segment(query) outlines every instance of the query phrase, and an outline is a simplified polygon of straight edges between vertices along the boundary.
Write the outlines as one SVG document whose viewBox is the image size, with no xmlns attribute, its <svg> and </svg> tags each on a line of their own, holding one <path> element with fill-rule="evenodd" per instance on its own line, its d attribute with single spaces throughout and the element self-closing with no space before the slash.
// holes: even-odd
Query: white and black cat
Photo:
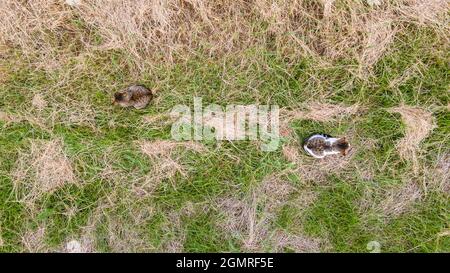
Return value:
<svg viewBox="0 0 450 273">
<path fill-rule="evenodd" d="M 328 155 L 341 154 L 345 156 L 350 148 L 350 144 L 348 142 L 345 137 L 339 138 L 335 138 L 325 134 L 315 134 L 306 139 L 303 146 L 304 150 L 310 155 L 316 158 L 323 158 Z"/>
</svg>

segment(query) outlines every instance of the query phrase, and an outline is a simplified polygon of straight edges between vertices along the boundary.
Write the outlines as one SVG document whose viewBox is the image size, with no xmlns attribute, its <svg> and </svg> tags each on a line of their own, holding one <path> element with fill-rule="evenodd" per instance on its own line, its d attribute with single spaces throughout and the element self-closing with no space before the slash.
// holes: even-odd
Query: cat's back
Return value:
<svg viewBox="0 0 450 273">
<path fill-rule="evenodd" d="M 145 96 L 152 96 L 152 92 L 146 87 L 142 85 L 132 85 L 126 88 L 127 92 L 130 92 L 132 96 L 132 98 L 137 98 Z"/>
<path fill-rule="evenodd" d="M 305 144 L 308 148 L 313 149 L 322 150 L 320 149 L 325 149 L 328 145 L 326 140 L 323 136 L 319 135 L 315 135 L 307 139 Z"/>
<path fill-rule="evenodd" d="M 144 108 L 150 102 L 153 97 L 151 90 L 150 90 L 146 87 L 142 85 L 132 85 L 127 88 L 127 93 L 128 91 L 131 95 L 131 99 L 134 105 L 133 106 L 138 109 Z"/>
<path fill-rule="evenodd" d="M 314 135 L 305 140 L 304 147 L 305 151 L 315 157 L 319 158 L 325 156 L 325 151 L 326 151 L 330 148 L 325 135 Z"/>
</svg>

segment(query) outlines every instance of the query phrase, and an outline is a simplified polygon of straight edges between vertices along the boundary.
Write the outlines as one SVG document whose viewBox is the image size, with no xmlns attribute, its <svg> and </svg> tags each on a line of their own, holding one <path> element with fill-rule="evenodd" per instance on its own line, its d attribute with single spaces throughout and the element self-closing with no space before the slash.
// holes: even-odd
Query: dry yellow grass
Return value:
<svg viewBox="0 0 450 273">
<path fill-rule="evenodd" d="M 105 167 L 100 174 L 101 178 L 111 182 L 112 184 L 125 186 L 136 197 L 145 198 L 151 196 L 163 180 L 168 179 L 170 182 L 174 182 L 174 177 L 178 174 L 184 177 L 188 176 L 189 168 L 182 160 L 188 151 L 199 153 L 207 151 L 207 148 L 198 142 L 180 142 L 168 140 L 156 140 L 154 141 L 139 141 L 135 142 L 136 147 L 145 155 L 148 156 L 151 162 L 151 170 L 145 175 L 138 174 L 118 169 L 113 167 L 114 161 L 118 159 L 113 156 L 114 152 L 113 149 L 107 149 L 104 153 L 102 161 Z M 123 183 L 123 177 L 127 177 L 128 183 Z M 172 185 L 177 186 L 173 183 Z"/>
<path fill-rule="evenodd" d="M 392 15 L 387 12 L 382 12 L 374 15 L 368 18 L 367 22 L 364 23 L 364 32 L 366 36 L 362 42 L 363 48 L 358 57 L 359 61 L 359 72 L 362 77 L 365 75 L 370 74 L 368 72 L 384 54 L 388 49 L 394 38 L 397 31 L 396 27 L 393 24 Z"/>
<path fill-rule="evenodd" d="M 257 200 L 255 196 L 253 196 L 251 205 L 247 208 L 246 219 L 247 223 L 246 227 L 245 234 L 242 234 L 242 246 L 246 251 L 251 252 L 259 252 L 263 251 L 264 245 L 266 242 L 265 238 L 267 238 L 269 230 L 270 220 L 266 213 L 264 212 L 260 214 L 257 213 Z"/>
<path fill-rule="evenodd" d="M 437 29 L 448 30 L 449 27 L 446 21 L 449 18 L 446 18 L 448 11 L 450 3 L 446 0 L 407 0 L 402 2 L 403 4 L 397 10 L 406 17 L 418 23 L 423 25 L 428 24 L 441 27 Z"/>
<path fill-rule="evenodd" d="M 150 245 L 146 239 L 145 233 L 139 228 L 138 228 L 142 223 L 129 223 L 112 215 L 107 215 L 108 231 L 108 245 L 114 253 L 135 252 L 147 252 L 154 249 L 154 247 Z"/>
<path fill-rule="evenodd" d="M 27 107 L 16 109 L 14 114 L 4 112 L 0 111 L 0 121 L 4 121 L 6 123 L 27 122 L 36 126 L 44 130 L 49 131 L 55 126 L 63 124 L 67 124 L 85 126 L 92 128 L 93 130 L 97 130 L 96 120 L 95 119 L 99 110 L 94 108 L 90 103 L 84 100 L 80 101 L 74 99 L 68 94 L 76 94 L 76 90 L 63 93 L 57 91 L 58 86 L 50 86 L 48 90 L 38 90 L 29 101 Z"/>
<path fill-rule="evenodd" d="M 401 157 L 406 160 L 410 160 L 413 165 L 414 172 L 417 173 L 419 169 L 419 161 L 418 157 L 420 152 L 420 144 L 436 126 L 432 113 L 420 108 L 403 105 L 390 110 L 393 112 L 399 113 L 402 117 L 402 119 L 406 126 L 405 136 L 397 144 L 397 149 Z"/>
<path fill-rule="evenodd" d="M 263 201 L 265 204 L 265 208 L 269 213 L 273 213 L 283 205 L 285 204 L 289 197 L 293 192 L 296 192 L 296 188 L 283 178 L 283 173 L 279 173 L 272 175 L 268 176 L 261 181 L 261 186 L 257 190 L 257 194 L 259 201 Z"/>
<path fill-rule="evenodd" d="M 246 251 L 255 252 L 259 252 L 263 251 L 264 246 L 267 242 L 267 238 L 269 234 L 269 226 L 272 220 L 265 207 L 262 213 L 257 213 L 257 206 L 261 205 L 265 206 L 264 196 L 258 196 L 256 192 L 252 192 L 250 196 L 244 200 L 240 200 L 235 198 L 226 198 L 219 201 L 219 208 L 225 217 L 224 221 L 219 223 L 219 227 L 227 233 L 238 238 Z M 258 199 L 261 197 L 263 200 Z"/>
<path fill-rule="evenodd" d="M 2 84 L 6 82 L 9 76 L 7 73 L 8 73 L 8 70 L 5 68 L 0 64 L 0 83 Z M 0 46 L 0 50 L 2 50 L 1 48 Z M 1 55 L 0 57 L 1 59 Z"/>
<path fill-rule="evenodd" d="M 47 105 L 47 103 L 44 98 L 41 94 L 35 94 L 33 97 L 32 102 L 32 106 L 38 110 L 40 110 L 44 109 Z"/>
<path fill-rule="evenodd" d="M 57 122 L 64 124 L 70 124 L 82 126 L 86 126 L 92 128 L 93 130 L 97 130 L 96 123 L 95 119 L 97 111 L 92 105 L 85 103 L 80 103 L 76 101 L 71 100 L 67 100 L 62 103 L 53 104 L 53 113 L 56 117 L 54 119 L 46 120 L 48 122 L 52 125 Z"/>
<path fill-rule="evenodd" d="M 217 201 L 218 208 L 224 217 L 223 221 L 219 222 L 219 228 L 241 240 L 243 246 L 246 251 L 255 252 L 262 252 L 269 248 L 275 251 L 282 251 L 287 247 L 292 249 L 296 252 L 319 252 L 321 243 L 319 240 L 304 235 L 292 234 L 279 230 L 270 230 L 272 225 L 280 208 L 288 202 L 290 195 L 297 192 L 294 186 L 282 178 L 283 174 L 274 174 L 265 178 L 251 193 L 251 194 L 242 200 L 234 197 L 223 198 Z M 314 198 L 309 192 L 300 192 L 300 195 L 292 202 L 302 204 L 301 210 L 305 210 L 311 203 Z"/>
<path fill-rule="evenodd" d="M 86 225 L 82 229 L 80 236 L 67 238 L 62 248 L 62 252 L 75 252 L 90 253 L 98 251 L 97 247 L 100 241 L 106 242 L 110 251 L 115 253 L 132 252 L 145 252 L 154 251 L 155 247 L 148 242 L 145 229 L 146 223 L 154 215 L 154 207 L 145 203 L 140 203 L 136 197 L 128 192 L 123 193 L 121 186 L 117 186 L 107 198 L 99 201 L 97 206 L 91 214 Z M 99 225 L 104 225 L 106 228 L 106 233 L 104 237 L 99 238 L 96 232 Z M 122 207 L 126 207 L 126 211 L 119 214 L 116 210 Z"/>
<path fill-rule="evenodd" d="M 147 177 L 145 177 L 144 181 L 137 181 L 133 186 L 133 190 L 137 195 L 142 197 L 152 195 L 159 185 L 164 179 L 169 179 L 173 178 L 177 173 L 185 177 L 187 176 L 186 166 L 181 163 L 178 159 L 165 158 L 155 161 L 152 169 Z"/>
<path fill-rule="evenodd" d="M 415 63 L 409 67 L 403 72 L 401 76 L 393 80 L 389 83 L 389 87 L 392 88 L 396 88 L 408 80 L 412 77 L 418 74 L 422 74 L 421 70 L 423 66 L 423 64 L 421 63 Z"/>
<path fill-rule="evenodd" d="M 343 118 L 361 113 L 364 110 L 360 106 L 356 104 L 351 106 L 347 106 L 343 105 L 318 102 L 309 102 L 311 103 L 306 103 L 300 108 L 304 108 L 304 110 L 300 109 L 291 110 L 285 109 L 280 110 L 280 132 L 282 136 L 292 138 L 292 133 L 289 127 L 289 123 L 294 120 L 301 119 L 311 120 L 319 122 L 329 122 L 339 120 Z M 282 153 L 293 153 L 293 150 L 289 151 L 287 150 Z"/>
<path fill-rule="evenodd" d="M 427 190 L 427 186 L 435 187 L 446 194 L 450 194 L 450 152 L 446 152 L 439 156 L 436 162 L 433 167 L 424 169 L 425 174 L 423 178 L 425 180 L 424 183 L 425 186 L 424 189 Z"/>
<path fill-rule="evenodd" d="M 223 230 L 228 234 L 233 234 L 245 232 L 247 227 L 248 213 L 248 204 L 244 201 L 234 197 L 227 197 L 229 198 L 224 198 L 217 201 L 218 207 L 220 211 L 224 214 L 224 220 L 221 222 L 219 227 Z"/>
<path fill-rule="evenodd" d="M 169 157 L 175 153 L 177 149 L 180 150 L 180 149 L 191 150 L 197 152 L 203 152 L 207 149 L 201 144 L 197 142 L 189 141 L 191 142 L 179 142 L 168 140 L 157 140 L 155 141 L 145 141 L 140 143 L 140 147 L 142 152 L 149 157 L 154 159 L 166 157 Z"/>
<path fill-rule="evenodd" d="M 239 1 L 169 0 L 165 1 L 149 0 L 104 0 L 82 1 L 77 5 L 71 6 L 56 0 L 41 0 L 29 2 L 7 0 L 0 3 L 0 13 L 3 23 L 0 29 L 0 42 L 22 48 L 23 52 L 31 57 L 37 57 L 37 65 L 51 69 L 66 61 L 65 56 L 71 56 L 76 53 L 64 52 L 54 46 L 55 33 L 62 30 L 67 35 L 74 38 L 88 52 L 99 50 L 124 50 L 139 71 L 160 62 L 172 63 L 176 60 L 186 59 L 202 48 L 209 56 L 218 56 L 237 53 L 249 47 L 265 46 L 270 42 L 273 48 L 284 55 L 293 58 L 309 55 L 325 65 L 344 58 L 358 61 L 363 78 L 369 73 L 372 66 L 389 48 L 397 31 L 405 24 L 417 24 L 430 26 L 445 37 L 442 29 L 448 28 L 444 20 L 449 3 L 444 0 L 414 0 L 384 1 L 379 5 L 369 6 L 363 1 L 344 0 L 340 1 L 325 0 L 321 1 L 288 0 L 272 1 L 255 0 L 251 1 Z M 75 17 L 85 22 L 87 26 L 95 29 L 102 38 L 102 44 L 94 44 L 88 35 L 80 31 L 69 21 Z M 259 35 L 255 35 L 255 26 L 265 24 L 267 28 L 259 31 Z"/>
<path fill-rule="evenodd" d="M 18 120 L 15 117 L 10 114 L 0 111 L 0 121 L 7 123 L 12 122 Z"/>
<path fill-rule="evenodd" d="M 44 194 L 48 193 L 52 193 L 65 185 L 77 183 L 73 168 L 63 149 L 63 141 L 58 139 L 47 141 L 31 140 L 31 147 L 29 151 L 22 151 L 19 155 L 13 174 L 14 180 L 14 190 L 19 200 L 31 205 Z"/>
<path fill-rule="evenodd" d="M 306 236 L 302 235 L 292 235 L 280 230 L 276 232 L 272 239 L 274 243 L 274 252 L 285 252 L 285 249 L 288 248 L 292 249 L 296 253 L 316 253 L 320 252 L 322 243 L 320 240 Z"/>
<path fill-rule="evenodd" d="M 169 179 L 173 177 L 178 173 L 183 176 L 187 176 L 186 166 L 182 162 L 184 152 L 189 151 L 197 152 L 198 153 L 207 151 L 206 147 L 199 143 L 191 141 L 189 142 L 179 142 L 167 140 L 158 140 L 154 141 L 140 141 L 138 144 L 142 153 L 148 156 L 152 161 L 153 168 L 143 182 L 138 180 L 133 186 L 134 192 L 141 196 L 151 195 L 163 179 Z"/>
<path fill-rule="evenodd" d="M 179 253 L 183 252 L 185 240 L 186 240 L 186 230 L 183 229 L 181 218 L 181 213 L 176 211 L 170 211 L 167 215 L 168 221 L 165 225 L 163 229 L 168 234 L 172 234 L 172 236 L 165 241 L 162 246 L 162 251 L 169 253 Z"/>
<path fill-rule="evenodd" d="M 282 147 L 283 154 L 287 160 L 294 162 L 300 155 L 299 149 L 300 145 L 294 136 L 289 124 L 294 120 L 312 120 L 318 122 L 331 122 L 340 120 L 344 118 L 362 113 L 364 110 L 361 106 L 357 104 L 350 106 L 317 102 L 309 102 L 311 103 L 306 103 L 299 109 L 292 110 L 284 109 L 280 110 L 280 132 L 281 136 L 286 138 L 290 141 Z"/>
<path fill-rule="evenodd" d="M 56 47 L 51 41 L 49 37 L 62 29 L 69 30 L 70 26 L 69 21 L 71 17 L 71 13 L 69 9 L 59 1 L 52 0 L 22 1 L 7 0 L 0 2 L 0 15 L 3 19 L 0 29 L 0 43 L 19 47 L 26 56 L 37 59 L 35 64 L 39 67 L 51 70 L 59 66 L 64 58 L 60 48 Z"/>
<path fill-rule="evenodd" d="M 62 252 L 71 252 L 92 253 L 97 252 L 96 247 L 98 240 L 95 233 L 97 226 L 100 222 L 104 216 L 106 209 L 110 208 L 111 205 L 109 200 L 109 202 L 99 202 L 99 204 L 94 210 L 88 220 L 87 224 L 81 228 L 81 233 L 79 237 L 71 237 L 66 239 L 65 243 L 61 246 Z M 70 247 L 69 243 L 73 241 L 76 242 L 75 246 Z"/>
<path fill-rule="evenodd" d="M 48 246 L 45 244 L 44 240 L 45 236 L 46 228 L 42 226 L 41 226 L 34 230 L 29 230 L 24 233 L 22 237 L 22 242 L 25 252 L 33 253 L 37 253 L 48 252 L 49 250 Z"/>
<path fill-rule="evenodd" d="M 306 113 L 305 118 L 308 119 L 320 122 L 326 122 L 330 121 L 347 116 L 353 115 L 357 114 L 360 109 L 359 105 L 356 104 L 351 106 L 346 106 L 323 103 L 312 102 L 314 103 L 309 104 L 308 107 L 309 112 Z"/>
<path fill-rule="evenodd" d="M 399 187 L 390 190 L 385 194 L 385 198 L 380 202 L 375 211 L 381 214 L 388 219 L 396 218 L 410 209 L 413 204 L 421 199 L 423 195 L 422 191 L 415 181 L 409 181 Z"/>
<path fill-rule="evenodd" d="M 163 179 L 169 179 L 179 172 L 185 175 L 186 169 L 181 160 L 185 151 L 206 151 L 205 147 L 198 143 L 192 142 L 181 142 L 158 140 L 160 141 L 137 141 L 138 148 L 151 159 L 153 167 L 149 174 L 144 176 L 138 176 L 113 168 L 114 157 L 111 157 L 112 151 L 105 151 L 104 162 L 105 168 L 101 174 L 102 178 L 112 182 L 113 190 L 105 199 L 100 201 L 98 206 L 92 214 L 80 237 L 68 238 L 62 248 L 63 253 L 71 250 L 75 252 L 97 252 L 96 246 L 98 242 L 95 231 L 98 225 L 106 225 L 107 229 L 106 240 L 109 249 L 113 252 L 152 252 L 157 250 L 167 252 L 179 252 L 183 250 L 184 235 L 180 221 L 180 214 L 175 211 L 168 212 L 169 222 L 162 227 L 170 234 L 177 234 L 177 237 L 167 237 L 161 238 L 161 245 L 155 246 L 148 242 L 146 234 L 146 222 L 153 217 L 154 209 L 147 201 L 153 196 L 153 192 Z M 118 209 L 123 207 L 127 208 L 125 212 L 117 213 Z M 123 183 L 123 177 L 128 176 L 128 183 Z"/>
<path fill-rule="evenodd" d="M 272 232 L 270 227 L 273 222 L 278 211 L 288 200 L 290 195 L 295 191 L 295 188 L 288 182 L 283 179 L 282 174 L 273 174 L 263 179 L 260 185 L 254 189 L 247 215 L 247 232 L 243 242 L 244 247 L 250 251 L 259 252 L 264 251 L 264 247 L 267 247 L 268 244 L 273 245 L 273 241 L 268 240 Z M 264 209 L 259 213 L 257 209 L 259 205 Z"/>
<path fill-rule="evenodd" d="M 174 121 L 170 116 L 168 113 L 161 113 L 163 114 L 151 115 L 147 115 L 142 118 L 144 124 L 143 126 L 156 128 L 160 128 L 165 126 L 172 125 Z"/>
<path fill-rule="evenodd" d="M 3 238 L 3 234 L 1 228 L 0 231 L 0 247 L 4 247 L 5 245 Z"/>
</svg>

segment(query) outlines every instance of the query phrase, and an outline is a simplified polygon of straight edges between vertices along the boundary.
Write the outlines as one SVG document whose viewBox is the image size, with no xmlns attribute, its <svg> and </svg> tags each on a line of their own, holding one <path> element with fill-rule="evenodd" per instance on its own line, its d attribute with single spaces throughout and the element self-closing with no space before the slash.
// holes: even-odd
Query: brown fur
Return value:
<svg viewBox="0 0 450 273">
<path fill-rule="evenodd" d="M 307 144 L 307 147 L 312 150 L 313 150 L 315 154 L 319 155 L 323 155 L 323 154 L 326 150 L 330 150 L 331 148 L 325 140 L 320 138 L 314 138 L 316 139 L 309 140 Z"/>
<path fill-rule="evenodd" d="M 114 94 L 113 104 L 118 105 L 122 107 L 133 107 L 137 109 L 141 109 L 146 107 L 153 98 L 153 94 L 149 89 L 144 86 L 140 85 L 132 85 L 121 91 Z"/>
<path fill-rule="evenodd" d="M 332 149 L 336 151 L 336 150 L 340 152 L 341 154 L 345 156 L 347 153 L 350 147 L 350 146 L 347 140 L 346 141 L 346 137 L 343 137 L 338 140 L 333 144 Z"/>
</svg>

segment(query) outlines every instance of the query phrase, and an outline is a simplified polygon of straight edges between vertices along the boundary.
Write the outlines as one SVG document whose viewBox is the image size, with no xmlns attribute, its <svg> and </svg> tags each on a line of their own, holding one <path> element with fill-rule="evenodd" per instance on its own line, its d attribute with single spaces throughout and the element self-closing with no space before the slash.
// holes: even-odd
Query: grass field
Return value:
<svg viewBox="0 0 450 273">
<path fill-rule="evenodd" d="M 75 239 L 77 251 L 94 252 L 450 252 L 450 247 L 450 147 L 449 2 L 445 0 L 316 0 L 271 1 L 141 0 L 80 0 L 71 5 L 62 0 L 0 1 L 0 228 L 0 252 L 68 252 Z M 178 142 L 171 138 L 170 110 L 177 104 L 192 106 L 194 96 L 203 97 L 203 104 L 267 104 L 280 106 L 282 143 L 275 152 L 263 152 L 256 141 Z M 316 132 L 348 137 L 352 146 L 351 154 L 318 160 L 307 156 L 301 148 L 302 139 Z M 112 94 L 132 83 L 142 83 L 158 92 L 151 106 L 141 110 L 123 109 L 111 105 Z"/>
</svg>

